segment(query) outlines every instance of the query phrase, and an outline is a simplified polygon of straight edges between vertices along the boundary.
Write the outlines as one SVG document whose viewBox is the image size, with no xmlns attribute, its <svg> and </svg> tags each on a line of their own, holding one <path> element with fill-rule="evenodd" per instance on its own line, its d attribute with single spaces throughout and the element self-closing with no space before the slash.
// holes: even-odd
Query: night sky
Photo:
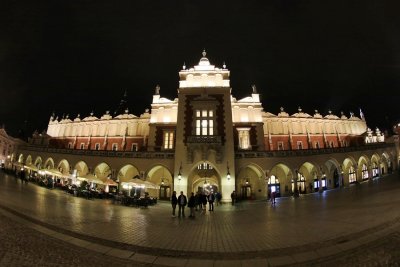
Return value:
<svg viewBox="0 0 400 267">
<path fill-rule="evenodd" d="M 251 85 L 255 84 L 261 96 L 265 111 L 277 114 L 281 105 L 291 114 L 297 112 L 298 105 L 311 116 L 316 108 L 325 116 L 330 108 L 338 116 L 342 110 L 348 117 L 351 110 L 359 117 L 359 107 L 363 110 L 369 127 L 387 129 L 400 120 L 400 34 L 399 1 L 315 1 L 276 0 L 266 1 L 93 1 L 2 1 L 0 12 L 0 121 L 13 136 L 23 129 L 29 137 L 34 130 L 44 131 L 53 110 L 59 117 L 68 114 L 73 120 L 79 112 L 84 118 L 93 110 L 98 118 L 108 110 L 114 112 L 127 89 L 129 110 L 137 116 L 150 106 L 155 85 L 161 85 L 161 97 L 176 98 L 179 78 L 178 73 L 184 62 L 189 67 L 197 64 L 205 47 L 210 63 L 220 67 L 225 62 L 231 73 L 232 94 L 238 99 L 251 94 Z"/>
</svg>

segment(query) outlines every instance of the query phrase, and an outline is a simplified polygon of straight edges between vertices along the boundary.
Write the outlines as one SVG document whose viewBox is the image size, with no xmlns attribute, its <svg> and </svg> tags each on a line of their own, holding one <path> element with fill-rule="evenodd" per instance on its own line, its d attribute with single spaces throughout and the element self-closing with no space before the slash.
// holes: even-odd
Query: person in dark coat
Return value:
<svg viewBox="0 0 400 267">
<path fill-rule="evenodd" d="M 234 190 L 231 194 L 232 204 L 233 206 L 235 204 L 236 200 L 236 193 Z"/>
<path fill-rule="evenodd" d="M 171 197 L 172 213 L 172 217 L 176 217 L 175 213 L 177 202 L 178 204 L 178 200 L 176 195 L 176 191 L 173 191 L 173 193 Z"/>
<path fill-rule="evenodd" d="M 194 210 L 195 206 L 195 197 L 193 192 L 192 191 L 190 198 L 189 196 L 188 206 L 190 209 L 190 213 L 189 217 L 190 217 L 194 218 L 195 216 Z"/>
<path fill-rule="evenodd" d="M 204 192 L 203 194 L 202 192 L 201 199 L 204 211 L 205 210 L 206 210 L 207 201 L 207 197 Z"/>
<path fill-rule="evenodd" d="M 213 193 L 211 193 L 208 195 L 209 211 L 214 211 L 214 205 L 215 197 Z"/>
<path fill-rule="evenodd" d="M 178 217 L 185 217 L 185 215 L 184 211 L 185 207 L 187 204 L 187 197 L 183 194 L 183 190 L 182 192 L 181 190 L 180 195 L 177 200 L 178 202 L 179 209 L 178 212 Z"/>
</svg>

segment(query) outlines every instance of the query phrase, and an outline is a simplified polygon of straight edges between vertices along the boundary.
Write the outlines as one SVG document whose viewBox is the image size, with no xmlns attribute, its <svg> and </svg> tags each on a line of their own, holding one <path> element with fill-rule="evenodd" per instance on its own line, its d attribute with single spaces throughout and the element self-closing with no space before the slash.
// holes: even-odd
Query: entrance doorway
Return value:
<svg viewBox="0 0 400 267">
<path fill-rule="evenodd" d="M 339 177 L 338 171 L 336 168 L 333 173 L 333 182 L 334 182 L 333 184 L 334 188 L 338 188 L 340 186 Z"/>
<path fill-rule="evenodd" d="M 171 195 L 171 191 L 170 186 L 166 186 L 162 185 L 160 186 L 159 199 L 162 200 L 169 200 L 169 199 Z"/>
<path fill-rule="evenodd" d="M 280 197 L 280 185 L 279 180 L 275 175 L 271 175 L 271 176 L 268 180 L 268 197 L 270 197 L 271 193 L 273 192 L 277 193 L 275 195 L 276 197 Z"/>
<path fill-rule="evenodd" d="M 245 185 L 241 187 L 241 193 L 242 199 L 251 199 L 252 197 L 252 192 L 251 185 Z"/>
</svg>

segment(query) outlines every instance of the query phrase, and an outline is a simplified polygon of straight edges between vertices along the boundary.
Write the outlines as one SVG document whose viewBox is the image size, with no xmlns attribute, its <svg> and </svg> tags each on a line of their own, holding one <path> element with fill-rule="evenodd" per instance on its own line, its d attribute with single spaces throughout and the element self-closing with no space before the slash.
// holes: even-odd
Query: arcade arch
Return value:
<svg viewBox="0 0 400 267">
<path fill-rule="evenodd" d="M 61 173 L 66 176 L 69 175 L 70 171 L 70 166 L 69 162 L 65 159 L 63 159 L 58 163 L 57 168 L 60 172 Z"/>
<path fill-rule="evenodd" d="M 76 176 L 83 176 L 88 174 L 89 173 L 89 169 L 86 163 L 87 162 L 82 161 L 78 161 L 80 162 L 76 163 L 74 168 L 76 171 Z"/>
<path fill-rule="evenodd" d="M 293 174 L 290 168 L 286 165 L 282 163 L 280 163 L 273 166 L 273 168 L 268 173 L 268 178 L 267 182 L 268 186 L 268 192 L 267 190 L 268 198 L 269 198 L 271 193 L 275 190 L 276 194 L 276 197 L 292 195 L 291 181 L 293 176 Z"/>
<path fill-rule="evenodd" d="M 197 192 L 208 194 L 211 193 L 215 193 L 221 191 L 220 184 L 220 175 L 214 165 L 207 161 L 203 161 L 193 165 L 193 166 L 188 177 L 189 181 L 189 185 L 191 185 L 190 191 L 188 194 L 192 192 L 196 193 Z"/>
<path fill-rule="evenodd" d="M 373 154 L 371 158 L 371 164 L 372 178 L 376 178 L 380 176 L 380 158 L 377 154 Z"/>
<path fill-rule="evenodd" d="M 340 164 L 336 159 L 332 158 L 328 160 L 321 166 L 322 176 L 323 177 L 327 178 L 327 188 L 336 188 L 340 187 L 343 183 L 342 178 L 342 174 L 340 166 Z"/>
<path fill-rule="evenodd" d="M 38 168 L 36 169 L 41 169 L 42 163 L 42 158 L 39 156 L 37 156 L 35 160 L 34 165 Z"/>
<path fill-rule="evenodd" d="M 129 181 L 130 180 L 134 178 L 140 178 L 140 175 L 138 169 L 134 166 L 130 164 L 127 164 L 120 169 L 117 176 L 117 179 L 120 183 Z"/>
<path fill-rule="evenodd" d="M 304 162 L 299 168 L 296 172 L 297 184 L 297 189 L 300 194 L 310 193 L 316 191 L 318 191 L 320 186 L 320 182 L 318 178 L 321 177 L 321 172 L 317 165 L 309 162 Z M 292 190 L 295 191 L 295 187 L 296 185 L 295 181 L 292 181 Z M 326 188 L 326 183 L 325 186 Z"/>
<path fill-rule="evenodd" d="M 357 168 L 357 164 L 353 157 L 347 157 L 343 162 L 342 168 L 343 176 L 343 181 L 344 185 L 352 184 L 357 182 L 357 174 L 356 170 Z"/>
<path fill-rule="evenodd" d="M 106 179 L 111 177 L 111 169 L 109 165 L 107 163 L 103 162 L 102 162 L 95 167 L 94 172 L 95 177 L 100 180 L 105 181 Z"/>
<path fill-rule="evenodd" d="M 25 161 L 26 166 L 27 165 L 31 165 L 32 163 L 32 156 L 30 155 L 29 154 Z"/>
<path fill-rule="evenodd" d="M 367 157 L 363 155 L 359 158 L 358 163 L 357 177 L 360 177 L 362 181 L 363 180 L 368 180 L 369 178 L 369 173 L 370 165 L 369 161 Z"/>
<path fill-rule="evenodd" d="M 171 191 L 173 187 L 173 183 L 172 185 L 173 180 L 171 172 L 164 166 L 162 165 L 158 165 L 154 166 L 148 171 L 146 180 L 156 185 L 159 189 L 160 190 L 153 188 L 149 188 L 148 191 L 151 196 L 157 197 L 160 199 L 168 200 L 171 196 L 172 195 Z"/>
<path fill-rule="evenodd" d="M 48 170 L 50 169 L 54 169 L 54 160 L 51 158 L 49 158 L 45 161 L 44 168 Z"/>
<path fill-rule="evenodd" d="M 261 199 L 266 197 L 267 195 L 265 180 L 265 176 L 262 170 L 258 165 L 254 164 L 249 164 L 239 170 L 237 177 L 237 181 L 236 186 L 238 189 L 238 196 L 243 199 Z"/>
</svg>

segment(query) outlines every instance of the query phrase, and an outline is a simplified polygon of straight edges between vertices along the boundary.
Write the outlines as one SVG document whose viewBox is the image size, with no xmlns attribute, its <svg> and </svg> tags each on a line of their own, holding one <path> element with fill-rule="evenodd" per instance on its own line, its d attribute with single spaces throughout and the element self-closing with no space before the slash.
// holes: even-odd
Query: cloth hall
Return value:
<svg viewBox="0 0 400 267">
<path fill-rule="evenodd" d="M 28 145 L 19 147 L 8 164 L 14 167 L 23 167 L 30 172 L 44 171 L 62 183 L 76 183 L 83 180 L 106 187 L 116 184 L 119 190 L 146 192 L 159 199 L 168 199 L 173 190 L 187 194 L 198 191 L 221 192 L 223 201 L 228 203 L 234 190 L 241 199 L 266 199 L 274 191 L 278 197 L 310 193 L 330 189 L 344 187 L 382 177 L 386 174 L 398 169 L 399 161 L 398 140 L 397 136 L 387 138 L 379 129 L 371 130 L 361 112 L 359 117 L 353 113 L 336 115 L 331 112 L 322 115 L 317 109 L 311 114 L 306 113 L 299 106 L 297 114 L 289 114 L 282 108 L 276 112 L 264 111 L 256 85 L 249 89 L 249 95 L 242 99 L 236 99 L 230 86 L 230 72 L 225 65 L 218 67 L 211 64 L 204 50 L 198 64 L 192 67 L 183 66 L 179 74 L 179 85 L 177 97 L 173 99 L 162 98 L 162 91 L 159 86 L 155 88 L 150 110 L 146 110 L 138 116 L 130 113 L 123 99 L 120 112 L 112 115 L 108 110 L 102 117 L 95 117 L 93 113 L 85 117 L 78 115 L 74 118 L 51 116 L 46 134 L 34 134 Z"/>
</svg>

